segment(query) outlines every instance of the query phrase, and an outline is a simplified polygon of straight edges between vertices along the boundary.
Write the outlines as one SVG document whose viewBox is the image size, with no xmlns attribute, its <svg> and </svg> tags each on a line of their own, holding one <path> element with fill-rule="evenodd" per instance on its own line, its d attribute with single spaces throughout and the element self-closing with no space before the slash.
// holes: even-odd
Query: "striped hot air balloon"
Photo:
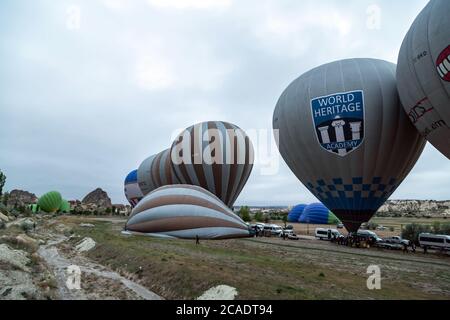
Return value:
<svg viewBox="0 0 450 320">
<path fill-rule="evenodd" d="M 180 182 L 175 175 L 172 166 L 170 155 L 170 149 L 167 149 L 144 160 L 137 171 L 137 179 L 141 190 L 144 196 L 145 195 L 162 186 L 168 185 L 179 184 Z"/>
<path fill-rule="evenodd" d="M 188 128 L 181 133 L 173 144 L 171 150 L 172 164 L 176 175 L 181 183 L 200 186 L 214 194 L 228 206 L 232 206 L 241 192 L 251 173 L 254 161 L 254 152 L 252 144 L 246 133 L 235 125 L 220 121 L 211 121 L 197 124 Z"/>
<path fill-rule="evenodd" d="M 70 208 L 70 204 L 67 200 L 63 199 L 61 202 L 60 206 L 58 210 L 59 212 L 64 213 L 70 213 L 71 207 Z"/>
<path fill-rule="evenodd" d="M 61 205 L 62 201 L 62 197 L 60 193 L 56 191 L 52 191 L 45 194 L 41 197 L 39 198 L 38 202 L 38 206 L 45 212 L 49 213 L 53 213 L 58 211 Z"/>
<path fill-rule="evenodd" d="M 127 199 L 132 207 L 136 206 L 138 202 L 142 199 L 143 195 L 140 188 L 139 188 L 137 176 L 137 170 L 132 170 L 127 176 L 124 183 L 124 192 Z"/>
<path fill-rule="evenodd" d="M 194 239 L 198 236 L 201 239 L 224 239 L 245 237 L 249 236 L 248 226 L 213 194 L 201 187 L 189 185 L 172 185 L 162 187 L 145 196 L 133 210 L 126 226 L 126 231 L 141 233 L 152 236 L 188 239 Z"/>
</svg>

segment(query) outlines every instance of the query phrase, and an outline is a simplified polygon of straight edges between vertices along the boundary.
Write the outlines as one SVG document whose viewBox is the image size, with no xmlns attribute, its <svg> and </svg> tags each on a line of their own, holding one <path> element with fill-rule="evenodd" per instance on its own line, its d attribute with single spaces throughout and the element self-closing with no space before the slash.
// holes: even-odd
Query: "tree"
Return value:
<svg viewBox="0 0 450 320">
<path fill-rule="evenodd" d="M 284 224 L 285 229 L 287 226 L 288 219 L 288 215 L 287 214 L 283 214 L 282 216 L 282 220 Z"/>
<path fill-rule="evenodd" d="M 2 198 L 2 202 L 4 206 L 7 206 L 8 204 L 9 196 L 9 192 L 5 192 L 5 193 Z"/>
<path fill-rule="evenodd" d="M 241 217 L 244 222 L 249 222 L 251 221 L 250 212 L 249 208 L 246 206 L 242 206 L 244 207 L 241 207 L 238 213 L 240 217 Z"/>
<path fill-rule="evenodd" d="M 262 213 L 261 212 L 257 212 L 255 215 L 254 219 L 258 222 L 262 222 L 264 221 L 264 217 Z"/>
<path fill-rule="evenodd" d="M 6 182 L 6 177 L 0 169 L 0 196 L 4 195 L 3 194 L 3 188 Z"/>
</svg>

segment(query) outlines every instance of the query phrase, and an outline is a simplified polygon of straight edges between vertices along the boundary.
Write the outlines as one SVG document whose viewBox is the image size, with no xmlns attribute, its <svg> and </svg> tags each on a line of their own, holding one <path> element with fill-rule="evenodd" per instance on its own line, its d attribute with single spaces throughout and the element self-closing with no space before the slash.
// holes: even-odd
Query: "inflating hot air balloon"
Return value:
<svg viewBox="0 0 450 320">
<path fill-rule="evenodd" d="M 140 188 L 138 184 L 137 171 L 138 170 L 132 170 L 127 176 L 124 183 L 124 189 L 125 195 L 127 199 L 132 207 L 136 206 L 138 202 L 142 199 L 143 195 Z"/>
<path fill-rule="evenodd" d="M 324 224 L 328 225 L 340 223 L 339 219 L 324 205 L 321 203 L 314 203 L 307 206 L 304 210 L 300 217 L 299 216 L 298 222 L 302 223 L 319 224 Z"/>
<path fill-rule="evenodd" d="M 63 199 L 62 200 L 60 206 L 58 210 L 59 212 L 64 213 L 70 213 L 70 204 L 67 200 Z"/>
<path fill-rule="evenodd" d="M 162 186 L 169 185 L 178 184 L 180 183 L 174 173 L 172 166 L 170 155 L 170 149 L 168 149 L 150 157 L 143 161 L 139 168 L 137 172 L 137 177 L 140 188 L 144 196 L 156 189 Z"/>
<path fill-rule="evenodd" d="M 306 204 L 300 204 L 291 209 L 290 213 L 289 211 L 288 218 L 287 217 L 288 222 L 298 222 L 299 219 L 304 210 L 307 206 Z"/>
<path fill-rule="evenodd" d="M 201 239 L 222 239 L 248 237 L 250 236 L 248 226 L 235 214 L 214 195 L 201 187 L 189 185 L 172 185 L 162 187 L 145 196 L 133 210 L 126 226 L 127 231 L 142 233 L 150 236 L 180 238 L 185 239 L 194 239 L 198 236 Z"/>
<path fill-rule="evenodd" d="M 330 63 L 311 70 L 294 81 L 282 94 L 275 109 L 273 120 L 273 127 L 279 134 L 279 150 L 289 167 L 303 184 L 343 222 L 349 232 L 355 232 L 363 222 L 367 222 L 377 210 L 391 195 L 411 170 L 423 150 L 425 142 L 411 124 L 401 106 L 396 88 L 395 73 L 395 65 L 386 61 L 371 59 L 350 59 Z"/>
<path fill-rule="evenodd" d="M 211 121 L 197 124 L 188 128 L 180 134 L 173 144 L 171 149 L 172 163 L 175 173 L 181 183 L 200 186 L 214 194 L 224 202 L 227 206 L 231 207 L 241 192 L 249 177 L 252 170 L 254 159 L 254 153 L 252 144 L 249 138 L 243 130 L 232 124 L 220 121 Z"/>
<path fill-rule="evenodd" d="M 431 0 L 425 8 L 416 19 L 404 40 L 399 54 L 397 73 L 398 88 L 401 100 L 410 119 L 422 135 L 443 154 L 450 159 L 450 0 Z"/>
<path fill-rule="evenodd" d="M 41 197 L 40 197 L 38 201 L 38 205 L 42 211 L 49 213 L 54 213 L 58 211 L 60 207 L 62 202 L 62 198 L 60 193 L 56 191 L 52 191 L 45 194 Z"/>
</svg>

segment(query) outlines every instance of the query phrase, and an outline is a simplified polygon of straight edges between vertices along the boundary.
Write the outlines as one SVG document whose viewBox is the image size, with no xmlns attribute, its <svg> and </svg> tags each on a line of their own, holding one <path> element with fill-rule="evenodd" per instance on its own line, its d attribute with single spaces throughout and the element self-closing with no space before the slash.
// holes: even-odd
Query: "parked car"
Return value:
<svg viewBox="0 0 450 320">
<path fill-rule="evenodd" d="M 288 235 L 288 239 L 291 240 L 298 240 L 301 239 L 297 236 L 299 235 L 297 235 L 293 233 L 293 234 Z"/>
<path fill-rule="evenodd" d="M 283 228 L 281 226 L 275 225 L 265 225 L 264 228 L 264 235 L 269 236 L 278 236 L 283 232 Z"/>
<path fill-rule="evenodd" d="M 376 230 L 381 231 L 385 231 L 387 228 L 381 225 L 379 226 L 378 227 L 377 225 Z"/>
<path fill-rule="evenodd" d="M 383 241 L 392 244 L 398 244 L 402 245 L 406 244 L 408 246 L 410 245 L 410 241 L 405 239 L 403 239 L 399 236 L 394 236 L 392 237 L 384 238 Z"/>
<path fill-rule="evenodd" d="M 439 235 L 427 233 L 421 233 L 418 238 L 419 240 L 420 247 L 424 248 L 424 250 L 430 248 L 442 250 L 450 250 L 450 236 L 448 235 Z"/>
<path fill-rule="evenodd" d="M 370 244 L 375 244 L 383 241 L 375 232 L 368 230 L 358 230 L 357 234 L 356 235 L 360 240 L 361 241 L 363 240 L 368 242 Z"/>
<path fill-rule="evenodd" d="M 344 228 L 344 224 L 340 223 L 336 226 L 338 230 L 339 229 L 343 229 Z"/>
<path fill-rule="evenodd" d="M 376 246 L 380 248 L 383 248 L 393 250 L 399 250 L 403 249 L 403 245 L 399 243 L 385 242 L 387 241 L 382 240 L 375 243 Z"/>
<path fill-rule="evenodd" d="M 333 237 L 337 238 L 341 235 L 339 231 L 335 229 L 316 228 L 315 232 L 315 236 L 317 239 L 324 240 L 331 240 Z"/>
</svg>

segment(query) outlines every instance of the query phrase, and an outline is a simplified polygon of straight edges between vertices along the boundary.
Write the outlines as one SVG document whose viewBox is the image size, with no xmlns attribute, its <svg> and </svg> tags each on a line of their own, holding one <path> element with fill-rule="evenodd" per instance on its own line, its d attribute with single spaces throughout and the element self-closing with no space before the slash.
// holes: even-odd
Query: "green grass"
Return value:
<svg viewBox="0 0 450 320">
<path fill-rule="evenodd" d="M 423 290 L 418 284 L 436 281 L 431 285 L 439 287 L 441 281 L 450 278 L 450 271 L 432 270 L 423 265 L 417 267 L 429 271 L 430 276 L 418 276 L 414 271 L 402 273 L 394 270 L 403 268 L 401 261 L 379 261 L 375 258 L 362 256 L 353 258 L 347 255 L 296 248 L 274 246 L 258 243 L 251 240 L 201 241 L 201 245 L 196 245 L 195 241 L 158 239 L 140 236 L 127 237 L 120 234 L 121 225 L 116 225 L 106 222 L 94 222 L 96 228 L 81 228 L 77 226 L 83 219 L 65 217 L 60 219 L 67 224 L 72 224 L 75 234 L 92 237 L 99 245 L 89 253 L 89 257 L 124 274 L 132 275 L 150 289 L 168 299 L 193 299 L 201 295 L 205 290 L 220 284 L 226 284 L 237 288 L 240 299 L 421 299 L 448 298 L 450 295 L 434 294 Z M 386 272 L 383 276 L 382 290 L 369 291 L 366 286 L 366 269 L 368 264 L 381 264 Z"/>
</svg>

